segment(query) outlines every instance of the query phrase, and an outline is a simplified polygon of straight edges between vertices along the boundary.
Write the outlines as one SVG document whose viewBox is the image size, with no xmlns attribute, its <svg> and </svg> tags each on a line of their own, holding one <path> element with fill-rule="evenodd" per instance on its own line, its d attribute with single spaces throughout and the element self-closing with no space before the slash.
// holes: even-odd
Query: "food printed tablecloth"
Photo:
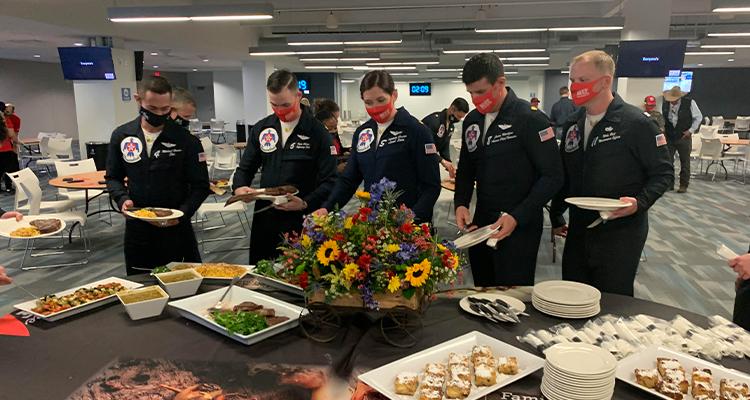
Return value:
<svg viewBox="0 0 750 400">
<path fill-rule="evenodd" d="M 474 330 L 482 332 L 537 355 L 541 354 L 515 339 L 527 330 L 547 328 L 562 321 L 541 314 L 529 306 L 530 317 L 523 317 L 519 325 L 500 325 L 463 313 L 458 307 L 458 298 L 440 298 L 431 304 L 424 316 L 424 327 L 418 343 L 411 349 L 394 348 L 383 342 L 377 322 L 371 315 L 359 313 L 344 316 L 345 327 L 331 343 L 318 343 L 305 338 L 298 328 L 251 346 L 245 346 L 179 316 L 169 309 L 160 317 L 131 322 L 122 306 L 118 303 L 52 323 L 36 320 L 28 324 L 30 337 L 0 336 L 0 388 L 0 399 L 188 399 L 197 394 L 223 393 L 223 399 L 346 400 L 383 399 L 356 382 L 359 374 Z M 621 296 L 603 294 L 602 313 L 625 315 L 642 313 L 668 319 L 680 314 L 697 324 L 707 326 L 707 318 L 667 306 Z M 539 371 L 494 393 L 488 399 L 541 399 L 539 388 L 543 372 Z M 644 392 L 617 381 L 614 399 L 644 399 Z M 725 359 L 722 365 L 746 372 L 750 372 L 750 361 Z M 301 299 L 279 292 L 266 292 L 276 297 L 299 304 Z M 136 280 L 151 284 L 151 278 L 144 276 Z M 567 321 L 577 328 L 586 321 Z M 201 290 L 211 290 L 218 287 L 205 285 Z"/>
</svg>

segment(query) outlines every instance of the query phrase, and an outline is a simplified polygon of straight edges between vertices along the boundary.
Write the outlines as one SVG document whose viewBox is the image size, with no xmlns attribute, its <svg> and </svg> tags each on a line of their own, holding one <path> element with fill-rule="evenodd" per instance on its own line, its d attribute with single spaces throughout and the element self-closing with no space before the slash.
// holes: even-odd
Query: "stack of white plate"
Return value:
<svg viewBox="0 0 750 400">
<path fill-rule="evenodd" d="M 588 285 L 571 281 L 546 281 L 535 285 L 532 294 L 532 304 L 539 311 L 546 314 L 562 318 L 576 319 L 581 318 L 588 318 L 597 315 L 601 310 L 600 306 L 601 292 L 597 289 Z"/>
<path fill-rule="evenodd" d="M 542 381 L 541 390 L 546 399 L 553 400 L 604 400 L 612 398 L 615 385 L 617 361 L 609 352 L 598 347 L 584 343 L 563 343 L 552 346 L 545 351 L 546 359 Z"/>
</svg>

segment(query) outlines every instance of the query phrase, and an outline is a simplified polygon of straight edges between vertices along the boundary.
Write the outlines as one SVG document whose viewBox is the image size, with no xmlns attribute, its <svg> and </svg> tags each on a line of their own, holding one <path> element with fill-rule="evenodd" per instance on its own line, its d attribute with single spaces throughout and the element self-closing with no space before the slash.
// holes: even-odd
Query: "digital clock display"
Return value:
<svg viewBox="0 0 750 400">
<path fill-rule="evenodd" d="M 425 83 L 410 83 L 409 86 L 410 91 L 410 95 L 415 96 L 431 96 L 431 83 L 427 82 Z"/>
</svg>

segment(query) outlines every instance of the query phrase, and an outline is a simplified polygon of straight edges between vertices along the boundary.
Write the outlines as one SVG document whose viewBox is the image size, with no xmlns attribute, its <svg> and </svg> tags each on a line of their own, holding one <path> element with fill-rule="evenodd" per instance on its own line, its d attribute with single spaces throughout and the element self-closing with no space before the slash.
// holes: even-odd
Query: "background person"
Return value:
<svg viewBox="0 0 750 400">
<path fill-rule="evenodd" d="M 679 155 L 680 162 L 679 185 L 678 193 L 685 193 L 689 185 L 690 177 L 690 154 L 692 150 L 692 142 L 691 135 L 698 132 L 703 118 L 702 114 L 696 102 L 690 97 L 686 93 L 682 92 L 679 86 L 675 86 L 671 89 L 664 92 L 664 101 L 662 105 L 662 113 L 666 118 L 665 130 L 671 162 L 674 162 L 674 156 L 676 151 Z"/>
<path fill-rule="evenodd" d="M 644 100 L 644 109 L 650 119 L 656 124 L 659 129 L 659 132 L 663 134 L 665 133 L 665 120 L 663 114 L 656 110 L 656 98 L 653 96 L 646 96 Z"/>
<path fill-rule="evenodd" d="M 0 173 L 5 186 L 4 192 L 10 194 L 14 192 L 13 184 L 11 179 L 6 173 L 19 171 L 18 156 L 16 152 L 17 146 L 17 135 L 13 128 L 5 124 L 11 122 L 5 118 L 4 110 L 0 114 Z M 0 106 L 5 107 L 2 103 Z"/>
<path fill-rule="evenodd" d="M 437 160 L 446 170 L 449 174 L 451 178 L 455 178 L 455 167 L 451 160 L 450 151 L 450 142 L 456 123 L 462 120 L 469 111 L 468 101 L 460 97 L 453 100 L 450 106 L 442 111 L 434 112 L 422 119 L 422 123 L 430 129 L 433 135 L 433 139 L 438 151 Z"/>
<path fill-rule="evenodd" d="M 569 117 L 576 112 L 577 108 L 569 96 L 569 90 L 567 86 L 564 86 L 559 89 L 560 98 L 553 106 L 551 110 L 550 118 L 554 128 L 555 128 L 556 138 L 561 140 L 563 132 L 563 127 Z"/>
<path fill-rule="evenodd" d="M 190 120 L 194 118 L 196 113 L 197 107 L 195 99 L 189 91 L 181 87 L 177 87 L 173 89 L 171 104 L 170 121 L 185 129 L 189 129 Z"/>
</svg>

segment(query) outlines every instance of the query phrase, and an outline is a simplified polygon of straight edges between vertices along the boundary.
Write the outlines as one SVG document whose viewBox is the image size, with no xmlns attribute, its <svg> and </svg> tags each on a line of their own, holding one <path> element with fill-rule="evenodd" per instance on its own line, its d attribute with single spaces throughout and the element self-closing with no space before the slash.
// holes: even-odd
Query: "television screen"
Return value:
<svg viewBox="0 0 750 400">
<path fill-rule="evenodd" d="M 410 83 L 409 85 L 410 95 L 415 96 L 431 96 L 431 83 L 426 82 L 424 83 Z"/>
<path fill-rule="evenodd" d="M 307 79 L 298 79 L 298 85 L 300 92 L 301 90 L 303 94 L 310 94 L 310 87 L 309 83 Z"/>
<path fill-rule="evenodd" d="M 58 51 L 65 80 L 115 80 L 115 71 L 112 58 L 111 48 L 105 47 L 59 47 Z"/>
<path fill-rule="evenodd" d="M 616 71 L 618 77 L 647 77 L 662 78 L 668 76 L 670 70 L 681 70 L 683 66 L 686 46 L 686 40 L 646 40 L 644 41 L 624 41 L 620 42 Z"/>
<path fill-rule="evenodd" d="M 663 87 L 663 91 L 667 91 L 671 89 L 675 86 L 679 86 L 682 92 L 691 92 L 693 77 L 693 71 L 682 71 L 676 70 L 670 72 L 669 76 L 665 77 Z"/>
</svg>

